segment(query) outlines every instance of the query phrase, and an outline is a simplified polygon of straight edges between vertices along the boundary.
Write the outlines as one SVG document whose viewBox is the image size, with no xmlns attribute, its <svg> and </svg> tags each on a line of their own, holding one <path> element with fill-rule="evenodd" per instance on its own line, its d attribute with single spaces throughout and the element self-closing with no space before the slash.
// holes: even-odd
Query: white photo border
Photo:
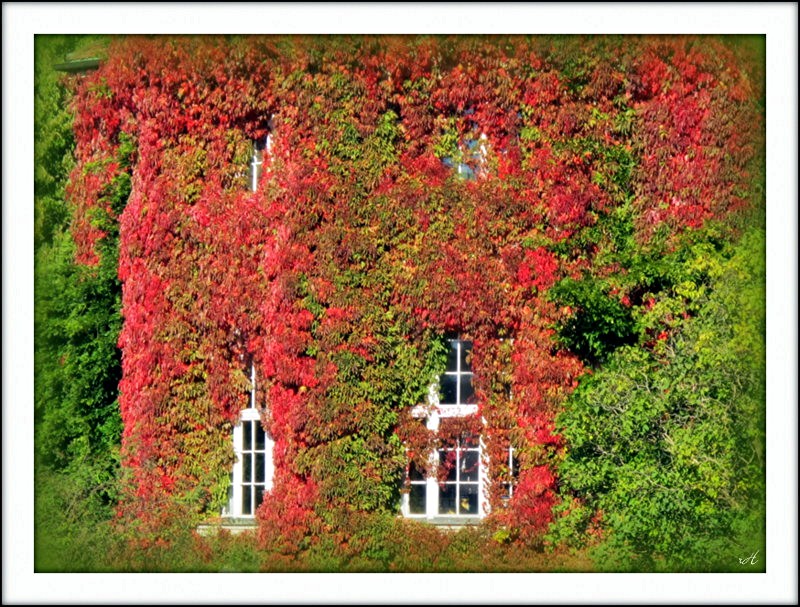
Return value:
<svg viewBox="0 0 800 607">
<path fill-rule="evenodd" d="M 566 603 L 797 602 L 797 175 L 797 3 L 598 3 L 361 4 L 215 3 L 159 4 L 3 3 L 3 203 L 2 207 L 3 287 L 3 603 L 310 603 Z M 768 416 L 767 423 L 768 478 L 767 572 L 763 574 L 635 574 L 492 574 L 470 575 L 469 584 L 461 583 L 463 574 L 229 574 L 225 579 L 206 574 L 42 574 L 33 572 L 33 202 L 33 35 L 51 33 L 173 34 L 178 33 L 357 33 L 556 34 L 560 33 L 723 34 L 767 34 L 767 265 Z"/>
</svg>

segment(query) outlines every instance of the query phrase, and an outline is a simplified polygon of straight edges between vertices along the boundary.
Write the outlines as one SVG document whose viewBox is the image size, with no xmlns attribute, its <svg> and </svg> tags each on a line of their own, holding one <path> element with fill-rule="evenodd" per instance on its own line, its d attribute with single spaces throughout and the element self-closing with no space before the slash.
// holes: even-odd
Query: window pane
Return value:
<svg viewBox="0 0 800 607">
<path fill-rule="evenodd" d="M 473 404 L 475 401 L 475 397 L 472 382 L 472 375 L 460 375 L 461 392 L 460 393 L 460 404 Z"/>
<path fill-rule="evenodd" d="M 426 510 L 426 484 L 420 484 L 418 485 L 411 485 L 409 496 L 409 511 L 413 514 L 425 514 Z"/>
<path fill-rule="evenodd" d="M 256 450 L 263 451 L 265 446 L 265 432 L 260 421 L 255 421 L 257 422 L 253 422 L 255 430 L 255 437 L 256 435 L 255 446 Z"/>
<path fill-rule="evenodd" d="M 479 452 L 470 450 L 462 453 L 461 463 L 460 480 L 462 481 L 478 481 L 479 465 Z"/>
<path fill-rule="evenodd" d="M 475 173 L 473 169 L 468 165 L 464 163 L 460 163 L 458 166 L 458 173 L 462 178 L 467 180 L 471 180 L 475 178 Z"/>
<path fill-rule="evenodd" d="M 452 515 L 457 514 L 456 505 L 456 492 L 457 484 L 446 484 L 444 485 L 439 485 L 439 514 L 448 515 L 448 514 Z"/>
<path fill-rule="evenodd" d="M 472 436 L 467 436 L 469 437 L 462 438 L 460 442 L 460 447 L 463 449 L 479 449 L 479 442 L 478 437 Z"/>
<path fill-rule="evenodd" d="M 478 484 L 462 484 L 461 483 L 460 487 L 459 514 L 478 514 Z"/>
<path fill-rule="evenodd" d="M 257 508 L 261 503 L 263 499 L 264 487 L 260 486 L 255 486 L 255 496 L 254 507 Z"/>
<path fill-rule="evenodd" d="M 248 421 L 243 423 L 243 429 L 242 427 L 243 435 L 243 441 L 244 445 L 243 448 L 245 451 L 252 450 L 252 427 L 253 423 Z"/>
<path fill-rule="evenodd" d="M 471 371 L 471 365 L 467 361 L 468 358 L 472 351 L 472 342 L 466 341 L 461 342 L 460 365 L 460 371 L 462 372 Z"/>
<path fill-rule="evenodd" d="M 258 453 L 254 455 L 255 459 L 255 473 L 254 482 L 259 483 L 265 482 L 265 455 L 262 453 Z"/>
<path fill-rule="evenodd" d="M 439 404 L 457 404 L 457 398 L 456 394 L 457 386 L 457 375 L 442 375 L 440 379 L 441 400 Z"/>
<path fill-rule="evenodd" d="M 456 340 L 450 340 L 447 358 L 447 364 L 446 371 L 451 372 L 457 372 L 458 349 L 458 345 L 460 343 Z"/>
<path fill-rule="evenodd" d="M 454 450 L 439 450 L 439 460 L 440 466 L 446 467 L 447 471 L 447 481 L 454 482 L 457 480 L 457 460 L 456 462 L 457 452 Z"/>
<path fill-rule="evenodd" d="M 248 179 L 249 185 L 252 190 L 255 190 L 261 173 L 262 159 L 262 155 L 260 152 L 256 151 L 251 159 L 250 166 L 249 164 Z"/>
<path fill-rule="evenodd" d="M 243 486 L 242 505 L 242 513 L 245 515 L 252 515 L 251 497 L 251 487 L 247 485 Z"/>
<path fill-rule="evenodd" d="M 243 482 L 252 482 L 252 460 L 253 456 L 250 452 L 244 455 L 243 468 Z"/>
<path fill-rule="evenodd" d="M 420 469 L 417 465 L 411 462 L 409 469 L 409 477 L 411 481 L 425 480 L 425 473 L 424 469 Z"/>
</svg>

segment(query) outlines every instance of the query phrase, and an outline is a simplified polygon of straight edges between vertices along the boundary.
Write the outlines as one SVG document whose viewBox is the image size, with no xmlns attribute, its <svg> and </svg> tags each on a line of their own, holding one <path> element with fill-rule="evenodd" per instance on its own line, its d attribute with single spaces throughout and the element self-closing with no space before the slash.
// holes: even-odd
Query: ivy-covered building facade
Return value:
<svg viewBox="0 0 800 607">
<path fill-rule="evenodd" d="M 672 315 L 645 327 L 638 321 L 653 310 L 663 286 L 652 275 L 634 272 L 638 252 L 658 242 L 668 252 L 681 235 L 737 216 L 751 205 L 746 168 L 757 151 L 744 133 L 755 115 L 754 87 L 733 49 L 715 38 L 602 38 L 461 37 L 132 37 L 112 42 L 98 68 L 74 79 L 76 161 L 68 189 L 79 264 L 98 265 L 110 222 L 118 230 L 123 326 L 120 334 L 123 494 L 119 515 L 150 528 L 172 522 L 254 524 L 263 544 L 292 551 L 322 533 L 355 528 L 359 516 L 376 513 L 450 526 L 486 519 L 524 538 L 542 537 L 561 503 L 557 468 L 571 448 L 556 425 L 566 399 L 613 350 L 634 344 L 652 350 L 670 336 Z M 121 184 L 127 189 L 124 204 L 116 204 Z"/>
</svg>

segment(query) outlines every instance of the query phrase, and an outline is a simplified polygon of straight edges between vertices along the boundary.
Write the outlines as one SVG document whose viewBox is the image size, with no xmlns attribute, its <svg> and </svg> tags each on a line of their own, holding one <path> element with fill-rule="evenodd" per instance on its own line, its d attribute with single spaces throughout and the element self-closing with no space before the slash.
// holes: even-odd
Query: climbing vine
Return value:
<svg viewBox="0 0 800 607">
<path fill-rule="evenodd" d="M 157 529 L 169 520 L 191 521 L 221 509 L 233 458 L 230 431 L 247 402 L 249 361 L 257 369 L 259 400 L 268 404 L 262 419 L 275 441 L 275 483 L 258 512 L 261 542 L 291 556 L 323 533 L 347 531 L 354 512 L 396 512 L 408 463 L 470 431 L 483 434 L 492 482 L 489 501 L 496 520 L 524 541 L 540 538 L 552 519 L 557 483 L 554 465 L 564 446 L 553 419 L 587 368 L 630 339 L 624 322 L 587 337 L 580 324 L 595 313 L 611 321 L 647 304 L 639 277 L 615 286 L 601 281 L 610 274 L 628 276 L 634 247 L 657 240 L 669 249 L 677 235 L 715 220 L 724 223 L 749 204 L 747 167 L 755 146 L 742 134 L 756 117 L 754 86 L 733 49 L 713 38 L 339 37 L 133 37 L 114 41 L 100 70 L 75 82 L 76 157 L 69 195 L 75 209 L 74 233 L 80 262 L 94 265 L 106 227 L 92 218 L 108 202 L 102 193 L 119 173 L 119 148 L 133 140 L 130 196 L 123 208 L 106 209 L 119 223 L 123 326 L 119 339 L 123 372 L 119 396 L 123 425 L 123 466 L 128 477 L 119 516 Z M 430 434 L 410 412 L 427 401 L 428 387 L 444 369 L 443 339 L 450 334 L 472 341 L 478 414 Z M 246 186 L 247 159 L 269 132 L 272 143 L 254 193 Z M 506 457 L 512 445 L 520 464 L 513 497 L 505 505 L 501 485 L 512 480 Z M 570 287 L 589 275 L 590 286 Z"/>
</svg>

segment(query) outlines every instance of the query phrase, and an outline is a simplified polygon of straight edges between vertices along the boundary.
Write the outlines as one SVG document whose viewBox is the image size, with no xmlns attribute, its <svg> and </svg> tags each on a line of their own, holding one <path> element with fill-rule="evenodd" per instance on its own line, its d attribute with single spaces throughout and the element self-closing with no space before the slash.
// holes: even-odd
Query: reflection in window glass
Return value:
<svg viewBox="0 0 800 607">
<path fill-rule="evenodd" d="M 440 463 L 446 465 L 448 469 L 447 478 L 439 484 L 439 515 L 479 515 L 480 452 L 480 446 L 476 438 L 459 442 L 455 449 L 441 449 L 438 453 Z"/>
<path fill-rule="evenodd" d="M 439 404 L 458 404 L 458 375 L 452 374 L 446 374 L 441 377 L 440 382 L 441 399 Z"/>
<path fill-rule="evenodd" d="M 473 404 L 475 399 L 472 381 L 473 377 L 470 362 L 472 343 L 465 340 L 449 340 L 448 359 L 445 373 L 439 377 L 440 405 L 456 405 Z"/>
</svg>

